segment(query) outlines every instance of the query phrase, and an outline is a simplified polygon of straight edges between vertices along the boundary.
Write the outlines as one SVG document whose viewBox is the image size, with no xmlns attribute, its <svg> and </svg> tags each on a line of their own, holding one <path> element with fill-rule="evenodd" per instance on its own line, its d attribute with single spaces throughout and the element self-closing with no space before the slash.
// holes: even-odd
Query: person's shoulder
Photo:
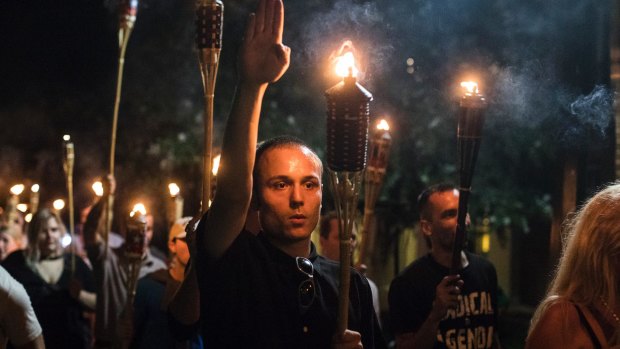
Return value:
<svg viewBox="0 0 620 349">
<path fill-rule="evenodd" d="M 21 268 L 25 266 L 25 250 L 17 250 L 10 254 L 2 261 L 1 265 L 11 274 L 15 270 Z"/>
<path fill-rule="evenodd" d="M 415 278 L 428 272 L 431 267 L 433 262 L 429 254 L 424 255 L 415 260 L 403 269 L 393 280 L 398 282 Z"/>
<path fill-rule="evenodd" d="M 526 348 L 559 348 L 572 343 L 574 344 L 582 340 L 580 335 L 581 331 L 580 318 L 575 304 L 565 299 L 558 298 L 553 300 L 546 300 L 547 305 L 527 339 Z"/>
<path fill-rule="evenodd" d="M 467 253 L 468 260 L 471 265 L 478 268 L 482 268 L 495 271 L 495 267 L 494 267 L 493 263 L 486 258 L 482 256 L 472 253 Z"/>
</svg>

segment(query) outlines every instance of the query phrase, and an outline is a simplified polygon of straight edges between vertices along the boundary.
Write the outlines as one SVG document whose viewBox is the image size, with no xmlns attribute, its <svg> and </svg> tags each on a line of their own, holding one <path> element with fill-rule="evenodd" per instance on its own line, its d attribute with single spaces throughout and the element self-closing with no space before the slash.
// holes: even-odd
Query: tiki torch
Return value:
<svg viewBox="0 0 620 349">
<path fill-rule="evenodd" d="M 465 95 L 461 98 L 458 115 L 457 141 L 457 145 L 459 176 L 459 191 L 460 191 L 456 233 L 454 239 L 450 274 L 456 274 L 461 265 L 461 252 L 464 246 L 466 231 L 466 220 L 468 209 L 468 201 L 471 190 L 471 184 L 481 140 L 482 129 L 484 122 L 484 114 L 487 104 L 484 96 L 479 93 L 477 84 L 474 82 L 462 82 L 461 85 L 466 91 Z"/>
<path fill-rule="evenodd" d="M 204 145 L 202 196 L 202 203 L 201 210 L 204 214 L 208 208 L 211 197 L 211 172 L 213 136 L 213 116 L 214 92 L 222 42 L 223 16 L 224 8 L 223 3 L 219 0 L 198 0 L 196 3 L 196 30 L 195 43 L 197 48 L 204 91 L 205 104 L 204 115 Z"/>
<path fill-rule="evenodd" d="M 146 210 L 144 204 L 138 203 L 133 208 L 129 215 L 126 227 L 126 238 L 124 246 L 124 255 L 127 262 L 127 277 L 125 281 L 125 287 L 127 291 L 127 300 L 120 316 L 129 323 L 133 322 L 133 309 L 137 284 L 139 277 L 142 262 L 146 247 Z M 128 348 L 130 343 L 131 338 L 123 338 L 123 348 Z"/>
<path fill-rule="evenodd" d="M 362 236 L 358 261 L 358 265 L 364 264 L 369 250 L 374 244 L 374 236 L 370 229 L 372 221 L 374 217 L 374 211 L 383 183 L 386 172 L 392 140 L 389 130 L 389 125 L 385 119 L 381 119 L 377 124 L 372 135 L 369 140 L 368 165 L 366 169 L 364 183 L 364 212 Z"/>
<path fill-rule="evenodd" d="M 72 254 L 71 259 L 71 274 L 73 275 L 75 271 L 75 257 L 74 222 L 74 209 L 73 186 L 73 173 L 75 158 L 75 150 L 74 145 L 69 135 L 63 135 L 63 167 L 65 175 L 68 199 L 69 219 L 69 233 L 73 244 L 71 250 Z"/>
<path fill-rule="evenodd" d="M 350 280 L 351 235 L 354 222 L 363 172 L 366 166 L 366 158 L 368 138 L 369 112 L 369 104 L 372 99 L 372 95 L 356 81 L 356 70 L 351 42 L 346 42 L 342 47 L 336 65 L 336 71 L 344 80 L 324 92 L 327 102 L 327 160 L 330 183 L 334 198 L 339 225 L 340 255 L 340 274 L 338 328 L 339 334 L 344 334 L 348 323 L 348 311 Z"/>
<path fill-rule="evenodd" d="M 7 222 L 10 224 L 14 224 L 19 221 L 19 215 L 17 207 L 20 203 L 19 194 L 20 196 L 26 187 L 22 184 L 17 184 L 10 187 L 11 196 L 7 201 L 6 210 L 8 217 Z"/>
<path fill-rule="evenodd" d="M 126 49 L 130 35 L 135 24 L 138 6 L 138 0 L 121 0 L 119 4 L 119 29 L 118 33 L 119 43 L 119 54 L 116 91 L 114 107 L 109 160 L 109 173 L 114 177 L 116 137 L 118 121 L 118 117 L 121 95 L 123 73 Z M 106 212 L 106 227 L 103 236 L 105 247 L 104 251 L 107 251 L 108 243 L 108 235 L 111 230 L 114 196 L 112 192 L 108 196 L 108 200 Z"/>
<path fill-rule="evenodd" d="M 184 202 L 183 198 L 180 194 L 180 190 L 179 186 L 175 183 L 170 183 L 168 186 L 170 197 L 167 203 L 167 218 L 170 228 L 175 222 L 182 217 L 183 211 L 183 206 Z"/>
<path fill-rule="evenodd" d="M 38 211 L 39 201 L 39 192 L 40 188 L 39 184 L 34 184 L 31 186 L 30 203 L 30 213 L 34 214 Z"/>
</svg>

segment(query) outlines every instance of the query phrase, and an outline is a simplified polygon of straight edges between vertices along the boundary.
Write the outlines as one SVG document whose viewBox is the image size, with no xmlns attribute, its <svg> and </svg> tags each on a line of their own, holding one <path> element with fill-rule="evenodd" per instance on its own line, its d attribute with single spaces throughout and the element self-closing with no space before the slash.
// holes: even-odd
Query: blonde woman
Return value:
<svg viewBox="0 0 620 349">
<path fill-rule="evenodd" d="M 566 349 L 577 348 L 620 348 L 620 182 L 616 182 L 601 191 L 588 200 L 585 204 L 567 224 L 567 232 L 564 250 L 554 277 L 545 298 L 538 307 L 533 317 L 526 342 L 526 348 Z"/>
<path fill-rule="evenodd" d="M 22 284 L 31 300 L 36 315 L 41 325 L 46 348 L 90 348 L 92 337 L 89 324 L 83 315 L 84 310 L 94 310 L 95 304 L 94 283 L 91 271 L 81 258 L 75 257 L 75 269 L 71 270 L 71 254 L 65 253 L 61 242 L 66 233 L 66 229 L 58 215 L 49 209 L 42 209 L 36 213 L 29 225 L 28 232 L 28 245 L 27 249 L 15 252 L 8 256 L 2 264 L 12 277 Z"/>
</svg>

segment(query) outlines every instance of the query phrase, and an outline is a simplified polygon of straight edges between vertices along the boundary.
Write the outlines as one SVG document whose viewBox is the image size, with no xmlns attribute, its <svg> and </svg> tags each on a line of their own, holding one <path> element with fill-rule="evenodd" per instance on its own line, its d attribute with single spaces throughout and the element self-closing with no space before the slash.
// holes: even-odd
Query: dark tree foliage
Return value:
<svg viewBox="0 0 620 349">
<path fill-rule="evenodd" d="M 611 177 L 611 93 L 604 86 L 608 79 L 607 1 L 584 0 L 564 1 L 506 1 L 472 0 L 402 1 L 311 0 L 287 2 L 285 41 L 293 50 L 291 68 L 281 81 L 271 87 L 266 97 L 260 131 L 261 139 L 284 133 L 304 138 L 323 155 L 325 127 L 324 91 L 339 81 L 330 71 L 328 58 L 346 38 L 353 41 L 361 59 L 363 75 L 360 81 L 373 93 L 372 118 L 387 116 L 391 122 L 394 145 L 381 203 L 396 212 L 401 225 L 416 221 L 415 198 L 424 186 L 442 181 L 456 181 L 456 113 L 459 96 L 458 83 L 471 75 L 478 79 L 489 102 L 482 146 L 474 179 L 474 193 L 470 207 L 474 218 L 488 216 L 495 227 L 507 226 L 527 233 L 530 218 L 548 219 L 566 153 L 581 159 L 580 172 L 586 175 L 579 192 L 583 195 Z M 3 50 L 0 60 L 0 118 L 2 122 L 0 150 L 0 191 L 6 194 L 11 184 L 26 180 L 42 183 L 44 201 L 64 193 L 60 146 L 61 134 L 70 133 L 76 143 L 78 206 L 90 202 L 90 180 L 106 172 L 117 65 L 116 1 L 67 0 L 61 1 L 7 0 L 0 5 L 0 28 Z M 117 173 L 120 200 L 126 205 L 137 196 L 147 197 L 159 209 L 167 181 L 176 180 L 181 184 L 189 214 L 198 207 L 200 192 L 203 93 L 193 41 L 193 3 L 189 1 L 142 1 L 127 52 L 117 148 Z M 214 144 L 219 146 L 236 81 L 235 60 L 246 18 L 256 1 L 225 1 L 224 41 L 216 91 Z"/>
</svg>

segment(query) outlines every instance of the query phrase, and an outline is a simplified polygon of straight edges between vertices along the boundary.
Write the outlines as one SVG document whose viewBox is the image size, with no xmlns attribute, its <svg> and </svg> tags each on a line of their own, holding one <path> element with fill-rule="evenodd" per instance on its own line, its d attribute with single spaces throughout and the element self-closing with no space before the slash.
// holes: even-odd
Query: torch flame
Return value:
<svg viewBox="0 0 620 349">
<path fill-rule="evenodd" d="M 23 192 L 25 187 L 24 186 L 23 184 L 16 184 L 10 188 L 11 193 L 14 195 L 19 195 Z"/>
<path fill-rule="evenodd" d="M 63 139 L 65 142 L 69 142 L 71 139 L 70 135 L 66 134 L 64 136 L 63 134 Z"/>
<path fill-rule="evenodd" d="M 25 213 L 28 209 L 28 205 L 23 203 L 21 203 L 16 206 L 17 210 L 23 213 Z"/>
<path fill-rule="evenodd" d="M 221 154 L 214 157 L 213 161 L 212 172 L 213 176 L 217 176 L 217 175 L 219 168 L 221 156 Z"/>
<path fill-rule="evenodd" d="M 31 192 L 36 193 L 38 192 L 40 188 L 39 184 L 33 184 L 31 187 Z"/>
<path fill-rule="evenodd" d="M 102 183 L 103 182 L 97 181 L 92 184 L 92 188 L 95 193 L 95 195 L 99 197 L 103 196 L 103 192 L 104 192 Z"/>
<path fill-rule="evenodd" d="M 460 83 L 461 87 L 465 88 L 466 89 L 466 93 L 470 95 L 476 94 L 479 92 L 477 83 L 472 81 L 464 81 Z"/>
<path fill-rule="evenodd" d="M 62 210 L 65 206 L 65 204 L 64 200 L 60 199 L 58 199 L 53 201 L 53 208 L 58 211 Z"/>
<path fill-rule="evenodd" d="M 133 217 L 136 213 L 140 213 L 142 215 L 146 215 L 146 210 L 145 205 L 141 203 L 136 203 L 138 204 L 135 204 L 130 214 L 130 217 Z"/>
<path fill-rule="evenodd" d="M 355 65 L 355 59 L 353 53 L 350 51 L 336 58 L 336 62 L 335 66 L 336 74 L 341 77 L 345 77 L 349 76 L 352 77 L 356 77 L 358 73 L 358 69 Z"/>
<path fill-rule="evenodd" d="M 180 190 L 179 186 L 175 183 L 170 183 L 168 186 L 170 194 L 172 197 L 176 197 L 179 194 Z"/>
<path fill-rule="evenodd" d="M 24 218 L 25 222 L 30 223 L 32 219 L 33 215 L 32 213 L 28 213 Z"/>
<path fill-rule="evenodd" d="M 385 119 L 381 119 L 377 124 L 376 128 L 379 130 L 389 131 L 390 128 L 389 125 Z"/>
</svg>

